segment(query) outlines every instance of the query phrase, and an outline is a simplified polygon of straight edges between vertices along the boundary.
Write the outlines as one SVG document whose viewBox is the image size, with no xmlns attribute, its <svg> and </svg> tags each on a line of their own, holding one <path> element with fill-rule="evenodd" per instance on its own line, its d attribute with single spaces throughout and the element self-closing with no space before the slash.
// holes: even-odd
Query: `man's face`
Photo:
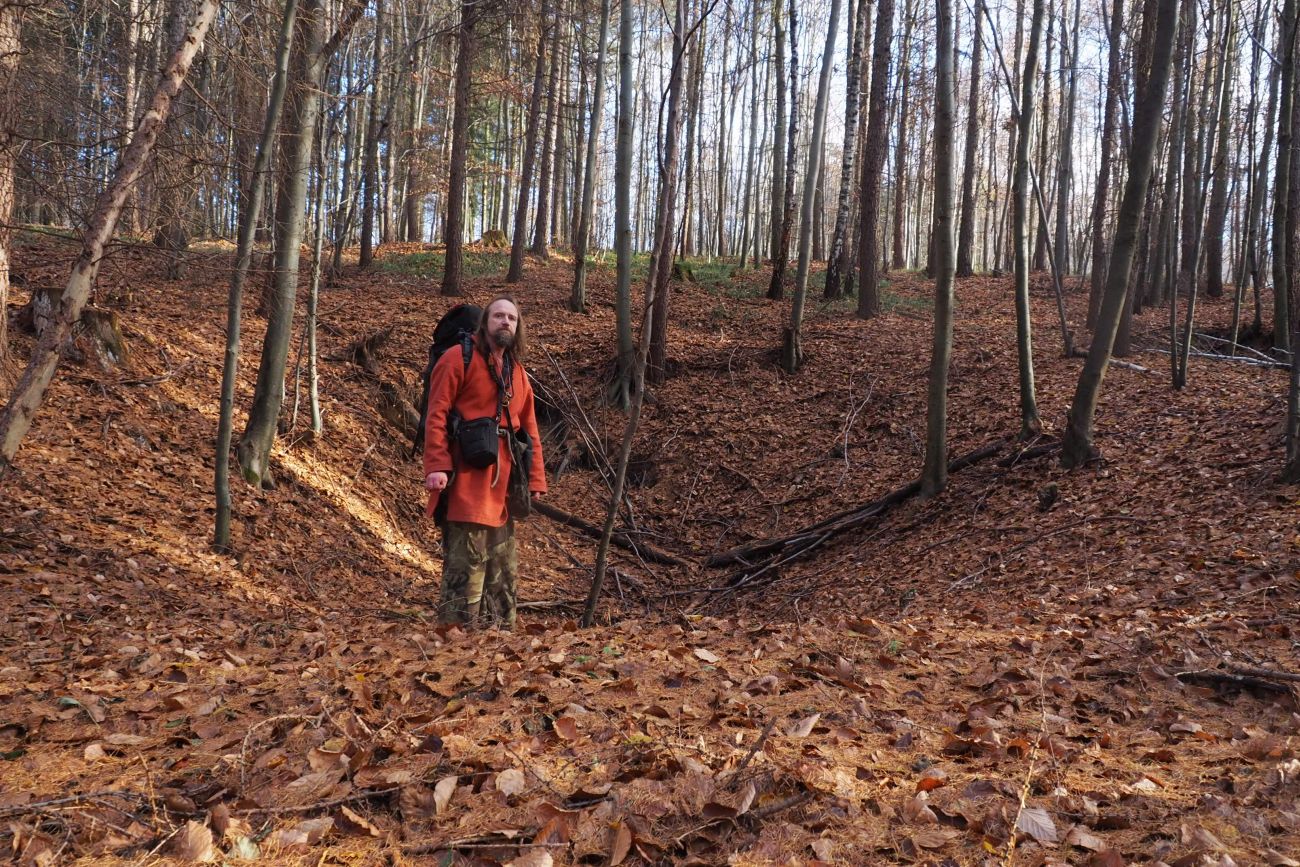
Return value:
<svg viewBox="0 0 1300 867">
<path fill-rule="evenodd" d="M 510 348 L 514 342 L 519 320 L 518 309 L 511 302 L 504 300 L 499 300 L 491 305 L 487 313 L 488 327 L 488 333 L 495 347 L 502 349 Z"/>
</svg>

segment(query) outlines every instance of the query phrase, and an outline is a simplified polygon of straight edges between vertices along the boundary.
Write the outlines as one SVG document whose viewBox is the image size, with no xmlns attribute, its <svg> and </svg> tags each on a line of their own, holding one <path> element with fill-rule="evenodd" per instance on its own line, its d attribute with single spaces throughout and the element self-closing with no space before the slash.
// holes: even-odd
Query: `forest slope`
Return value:
<svg viewBox="0 0 1300 867">
<path fill-rule="evenodd" d="M 120 311 L 133 354 L 129 368 L 65 367 L 0 494 L 0 821 L 20 860 L 252 857 L 283 863 L 443 863 L 452 844 L 462 863 L 982 863 L 1061 863 L 1290 863 L 1300 845 L 1294 692 L 1284 677 L 1231 678 L 1228 663 L 1300 673 L 1295 650 L 1299 490 L 1279 486 L 1285 371 L 1242 363 L 1195 359 L 1187 390 L 1170 390 L 1166 356 L 1144 351 L 1109 373 L 1099 421 L 1100 465 L 1066 474 L 1050 456 L 1016 460 L 1013 446 L 952 476 L 949 491 L 928 502 L 910 500 L 802 558 L 735 586 L 736 573 L 701 565 L 714 552 L 786 533 L 905 485 L 920 471 L 930 324 L 927 282 L 895 274 L 885 316 L 863 323 L 842 303 L 813 309 L 806 326 L 807 367 L 789 378 L 773 364 L 784 306 L 763 299 L 764 275 L 700 265 L 695 283 L 675 286 L 669 381 L 653 395 L 635 452 L 632 537 L 695 565 L 659 566 L 621 550 L 598 629 L 578 631 L 570 620 L 588 582 L 592 540 L 543 518 L 523 526 L 522 627 L 512 636 L 437 630 L 430 617 L 439 571 L 435 536 L 424 521 L 418 464 L 379 409 L 383 382 L 412 394 L 433 322 L 449 302 L 435 295 L 436 251 L 391 247 L 371 273 L 349 273 L 322 293 L 323 356 L 389 327 L 375 373 L 342 359 L 322 363 L 325 436 L 306 439 L 305 403 L 276 451 L 274 491 L 236 486 L 235 556 L 209 551 L 227 250 L 200 254 L 189 282 L 168 283 L 151 255 L 127 249 L 105 264 L 100 301 Z M 551 504 L 599 524 L 607 492 L 596 468 L 621 435 L 623 416 L 600 402 L 612 358 L 610 273 L 596 269 L 590 316 L 567 313 L 567 267 L 534 265 L 516 290 L 534 335 L 534 377 L 554 401 Z M 1017 429 L 1014 320 L 1008 279 L 960 281 L 949 421 L 953 456 L 1002 440 Z M 1061 425 L 1081 361 L 1061 358 L 1052 300 L 1035 295 L 1039 403 L 1050 432 Z M 18 248 L 14 259 L 27 287 L 59 284 L 70 255 L 46 239 Z M 481 302 L 501 287 L 499 255 L 471 255 L 470 293 Z M 247 319 L 238 401 L 249 399 L 263 320 Z M 1160 348 L 1166 313 L 1140 319 L 1139 347 Z M 1228 321 L 1227 303 L 1208 303 L 1206 331 Z"/>
</svg>

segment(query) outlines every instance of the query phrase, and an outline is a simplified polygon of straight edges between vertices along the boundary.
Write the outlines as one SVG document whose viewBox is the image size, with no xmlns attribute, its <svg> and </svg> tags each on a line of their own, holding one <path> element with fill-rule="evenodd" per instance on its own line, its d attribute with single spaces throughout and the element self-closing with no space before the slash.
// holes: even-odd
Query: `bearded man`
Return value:
<svg viewBox="0 0 1300 867">
<path fill-rule="evenodd" d="M 514 524 L 507 507 L 507 486 L 513 459 L 507 438 L 521 430 L 532 442 L 528 489 L 535 500 L 547 490 L 533 391 L 523 365 L 527 350 L 526 329 L 518 306 L 510 296 L 500 295 L 487 306 L 473 340 L 473 351 L 467 365 L 460 351 L 445 352 L 431 374 L 423 464 L 426 488 L 430 491 L 428 514 L 435 515 L 443 531 L 444 562 L 438 614 L 439 622 L 473 627 L 481 624 L 513 629 L 516 618 L 518 558 Z"/>
</svg>

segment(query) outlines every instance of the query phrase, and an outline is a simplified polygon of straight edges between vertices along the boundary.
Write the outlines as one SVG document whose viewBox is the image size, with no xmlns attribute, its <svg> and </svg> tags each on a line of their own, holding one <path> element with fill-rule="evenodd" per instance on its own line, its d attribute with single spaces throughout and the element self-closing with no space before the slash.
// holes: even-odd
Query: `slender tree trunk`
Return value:
<svg viewBox="0 0 1300 867">
<path fill-rule="evenodd" d="M 634 25 L 632 4 L 624 2 L 620 4 L 619 35 L 619 86 L 616 127 L 614 240 L 616 253 L 616 291 L 615 296 L 617 349 L 615 371 L 610 390 L 610 401 L 626 409 L 630 407 L 633 387 L 639 396 L 643 391 L 645 356 L 648 344 L 650 317 L 643 316 L 641 363 L 637 364 L 632 334 L 631 283 L 633 229 L 631 203 L 634 115 L 633 61 L 632 57 Z M 616 505 L 622 497 L 617 491 L 611 501 Z M 598 567 L 597 581 L 601 574 Z"/>
<path fill-rule="evenodd" d="M 936 83 L 934 141 L 934 233 L 935 311 L 931 362 L 928 388 L 926 449 L 921 481 L 921 496 L 930 497 L 942 491 L 947 482 L 947 387 L 952 345 L 955 257 L 953 230 L 954 152 L 954 106 L 953 17 L 952 0 L 936 0 Z"/>
<path fill-rule="evenodd" d="M 533 239 L 529 252 L 543 259 L 549 258 L 550 207 L 552 188 L 552 167 L 560 125 L 557 118 L 558 82 L 560 51 L 560 29 L 557 24 L 552 30 L 550 53 L 550 65 L 547 88 L 547 102 L 544 120 L 541 164 L 538 175 L 538 187 L 537 206 Z"/>
<path fill-rule="evenodd" d="M 785 186 L 787 105 L 786 101 L 785 78 L 786 61 L 785 54 L 786 32 L 781 0 L 773 0 L 774 52 L 773 68 L 771 73 L 775 89 L 775 112 L 770 199 L 770 217 L 771 221 L 769 257 L 774 266 L 778 258 L 784 258 L 786 252 L 780 247 L 784 207 L 783 193 Z M 772 289 L 769 285 L 769 298 Z"/>
<path fill-rule="evenodd" d="M 214 485 L 216 502 L 214 546 L 218 551 L 228 551 L 230 547 L 232 502 L 230 488 L 229 463 L 233 429 L 233 411 L 239 355 L 243 292 L 251 264 L 257 222 L 262 208 L 270 163 L 287 87 L 289 60 L 299 0 L 286 0 L 279 43 L 275 59 L 275 70 L 261 136 L 248 186 L 242 199 L 236 256 L 228 294 L 227 320 L 218 432 L 215 454 L 216 461 Z"/>
<path fill-rule="evenodd" d="M 205 36 L 218 8 L 217 0 L 200 0 L 187 32 L 164 69 L 155 93 L 109 185 L 99 196 L 83 237 L 83 248 L 70 273 L 55 320 L 47 326 L 38 340 L 28 364 L 0 415 L 0 474 L 7 470 L 42 404 L 46 392 L 59 364 L 62 350 L 89 297 L 106 244 L 111 238 L 129 190 L 139 177 L 175 97 L 180 90 L 194 57 L 202 47 Z"/>
<path fill-rule="evenodd" d="M 1229 176 L 1228 165 L 1230 151 L 1232 75 L 1228 75 L 1222 89 L 1219 109 L 1218 134 L 1211 183 L 1211 191 L 1207 216 L 1208 224 L 1211 228 L 1206 239 L 1207 296 L 1217 298 L 1223 296 L 1224 243 L 1225 233 L 1213 227 L 1224 227 L 1227 217 Z M 1229 29 L 1226 54 L 1221 62 L 1227 69 L 1235 71 L 1236 44 L 1235 27 L 1232 20 L 1232 5 L 1230 1 L 1225 7 L 1226 25 Z"/>
<path fill-rule="evenodd" d="M 897 73 L 900 90 L 898 113 L 898 135 L 895 148 L 893 217 L 892 226 L 892 259 L 890 267 L 898 271 L 905 267 L 904 246 L 905 200 L 907 193 L 907 177 L 911 79 L 911 43 L 917 15 L 910 0 L 905 0 L 905 19 Z"/>
<path fill-rule="evenodd" d="M 539 17 L 539 30 L 533 80 L 533 87 L 530 99 L 524 139 L 524 147 L 512 238 L 511 257 L 506 282 L 513 283 L 522 279 L 529 198 L 533 180 L 544 77 L 546 72 L 546 47 L 550 39 L 550 28 L 557 26 L 552 20 L 552 6 L 550 0 L 543 0 L 541 13 Z"/>
<path fill-rule="evenodd" d="M 1292 150 L 1293 130 L 1292 116 L 1295 109 L 1295 96 L 1294 92 L 1297 18 L 1297 0 L 1284 0 L 1279 30 L 1279 54 L 1281 61 L 1281 75 L 1279 104 L 1277 116 L 1277 156 L 1275 166 L 1275 188 L 1273 217 L 1272 266 L 1274 281 L 1274 323 L 1273 347 L 1280 352 L 1289 352 L 1291 348 L 1287 324 L 1290 318 L 1288 305 L 1290 291 L 1286 252 L 1286 229 L 1288 218 L 1288 198 L 1285 193 L 1287 185 L 1278 179 L 1291 178 L 1293 158 Z"/>
<path fill-rule="evenodd" d="M 1052 52 L 1055 29 L 1054 0 L 1047 0 L 1049 7 L 1046 11 L 1046 45 L 1043 54 L 1043 85 L 1041 102 L 1041 118 L 1038 139 L 1037 163 L 1032 182 L 1038 184 L 1038 179 L 1047 177 L 1047 159 L 1051 128 L 1051 108 Z M 1033 244 L 1031 269 L 1042 271 L 1046 266 L 1047 243 L 1050 227 L 1047 222 L 1047 213 L 1043 212 L 1034 219 L 1031 227 L 1027 226 L 1026 232 L 1032 232 Z"/>
<path fill-rule="evenodd" d="M 1129 274 L 1132 265 L 1141 213 L 1145 201 L 1162 120 L 1164 101 L 1177 25 L 1177 0 L 1159 0 L 1151 66 L 1145 89 L 1138 94 L 1133 117 L 1133 133 L 1129 150 L 1128 174 L 1117 218 L 1115 237 L 1102 306 L 1094 336 L 1072 402 L 1062 445 L 1062 465 L 1068 468 L 1080 466 L 1097 456 L 1093 442 L 1093 422 L 1101 386 L 1110 357 L 1110 351 L 1127 293 Z"/>
<path fill-rule="evenodd" d="M 1012 195 L 1015 284 L 1019 370 L 1021 425 L 1020 437 L 1025 439 L 1035 436 L 1041 431 L 1041 421 L 1037 410 L 1032 349 L 1032 324 L 1029 300 L 1029 285 L 1030 255 L 1028 234 L 1029 148 L 1038 64 L 1038 55 L 1045 11 L 1045 0 L 1034 0 L 1032 21 L 1028 38 L 1028 45 L 1021 77 L 1021 96 L 1019 107 L 1016 162 Z"/>
<path fill-rule="evenodd" d="M 677 0 L 673 33 L 673 52 L 667 90 L 667 108 L 662 149 L 663 157 L 656 213 L 655 238 L 647 273 L 646 297 L 651 312 L 646 377 L 653 384 L 661 384 L 666 377 L 667 329 L 673 256 L 674 221 L 678 182 L 679 142 L 682 124 L 681 101 L 687 44 L 686 9 L 691 0 Z M 617 492 L 613 502 L 616 508 L 621 492 Z M 637 396 L 638 404 L 643 396 L 639 389 Z"/>
<path fill-rule="evenodd" d="M 803 309 L 807 292 L 813 224 L 813 211 L 819 184 L 834 45 L 839 24 L 840 0 L 831 0 L 828 28 L 819 78 L 803 192 L 800 226 L 799 253 L 790 327 L 785 331 L 781 362 L 787 373 L 794 374 L 802 362 L 802 351 L 800 333 Z"/>
<path fill-rule="evenodd" d="M 844 136 L 840 172 L 839 192 L 823 297 L 827 299 L 836 299 L 843 296 L 843 273 L 850 266 L 847 252 L 849 235 L 851 231 L 850 212 L 853 175 L 856 152 L 861 58 L 870 0 L 857 0 L 847 61 Z"/>
<path fill-rule="evenodd" d="M 975 226 L 975 181 L 977 164 L 977 149 L 981 127 L 979 117 L 980 91 L 981 87 L 982 17 L 983 0 L 976 0 L 973 15 L 969 100 L 965 147 L 965 159 L 962 183 L 960 220 L 955 270 L 956 277 L 968 277 L 973 275 L 972 261 Z"/>
<path fill-rule="evenodd" d="M 751 11 L 751 45 L 750 64 L 751 70 L 750 93 L 750 117 L 748 133 L 748 151 L 746 159 L 745 188 L 743 209 L 744 219 L 739 264 L 739 271 L 745 269 L 749 252 L 751 235 L 758 236 L 758 206 L 754 186 L 755 166 L 759 136 L 759 101 L 758 97 L 759 79 L 759 62 L 758 49 L 760 8 L 758 0 L 753 0 Z"/>
<path fill-rule="evenodd" d="M 701 32 L 690 55 L 686 75 L 687 101 L 685 124 L 686 132 L 684 151 L 685 156 L 684 187 L 679 252 L 683 260 L 695 255 L 696 248 L 692 238 L 697 221 L 692 218 L 692 208 L 696 194 L 697 130 L 701 124 L 700 114 L 701 108 L 704 59 L 703 51 L 704 29 L 707 25 L 707 18 L 700 25 Z"/>
<path fill-rule="evenodd" d="M 284 381 L 294 314 L 310 170 L 326 63 L 348 29 L 354 24 L 364 6 L 352 5 L 335 35 L 326 44 L 323 39 L 321 0 L 305 0 L 299 12 L 293 59 L 294 85 L 287 99 L 286 113 L 291 122 L 281 138 L 285 169 L 276 204 L 275 283 L 252 406 L 237 452 L 243 476 L 249 484 L 272 487 L 270 457 L 284 395 Z"/>
<path fill-rule="evenodd" d="M 1072 200 L 1073 166 L 1073 144 L 1078 76 L 1080 0 L 1075 0 L 1073 25 L 1070 40 L 1071 47 L 1068 70 L 1063 70 L 1063 77 L 1068 77 L 1068 88 L 1062 93 L 1062 132 L 1058 147 L 1058 165 L 1056 191 L 1056 212 L 1054 252 L 1056 269 L 1061 275 L 1070 273 L 1069 206 Z M 1065 57 L 1065 10 L 1063 2 L 1062 17 L 1062 56 Z"/>
<path fill-rule="evenodd" d="M 596 179 L 596 162 L 604 104 L 606 56 L 608 49 L 608 33 L 611 10 L 611 0 L 602 0 L 595 71 L 594 93 L 590 121 L 589 145 L 586 149 L 579 222 L 575 240 L 575 275 L 569 307 L 572 311 L 582 313 L 586 311 L 586 260 L 594 207 L 594 195 Z"/>
<path fill-rule="evenodd" d="M 797 21 L 794 0 L 790 0 L 788 11 L 789 22 L 788 31 L 790 58 L 788 93 L 789 116 L 787 125 L 786 162 L 780 219 L 779 238 L 767 295 L 768 299 L 779 300 L 783 298 L 794 212 L 794 178 L 797 154 L 796 147 L 798 124 L 798 105 L 799 99 L 797 45 Z"/>
<path fill-rule="evenodd" d="M 1107 203 L 1110 190 L 1111 158 L 1113 150 L 1119 98 L 1123 77 L 1121 66 L 1121 40 L 1123 32 L 1123 0 L 1113 0 L 1109 25 L 1108 68 L 1097 177 L 1092 214 L 1092 254 L 1089 303 L 1086 325 L 1090 331 L 1095 329 L 1105 283 L 1109 257 L 1106 243 L 1106 225 Z"/>
<path fill-rule="evenodd" d="M 462 0 L 455 76 L 451 155 L 446 203 L 446 219 L 444 228 L 445 262 L 441 291 L 442 296 L 459 296 L 464 294 L 462 286 L 466 165 L 468 152 L 473 70 L 476 52 L 476 28 L 481 0 Z"/>
<path fill-rule="evenodd" d="M 14 128 L 19 112 L 15 100 L 15 85 L 22 53 L 21 32 L 25 8 L 22 4 L 12 3 L 0 7 L 0 390 L 7 390 L 11 380 L 11 364 L 9 355 L 7 326 L 10 283 L 11 218 L 14 204 L 15 159 Z"/>
<path fill-rule="evenodd" d="M 880 182 L 887 146 L 886 101 L 893 30 L 894 0 L 879 0 L 876 25 L 869 102 L 861 179 L 860 210 L 860 235 L 858 253 L 860 284 L 856 316 L 862 318 L 873 318 L 881 313 L 879 287 L 880 242 L 879 237 Z"/>
<path fill-rule="evenodd" d="M 372 73 L 373 90 L 365 142 L 362 184 L 363 189 L 359 265 L 362 269 L 370 267 L 374 257 L 374 235 L 379 183 L 379 145 L 386 97 L 384 89 L 384 34 L 386 19 L 386 0 L 376 0 Z"/>
</svg>

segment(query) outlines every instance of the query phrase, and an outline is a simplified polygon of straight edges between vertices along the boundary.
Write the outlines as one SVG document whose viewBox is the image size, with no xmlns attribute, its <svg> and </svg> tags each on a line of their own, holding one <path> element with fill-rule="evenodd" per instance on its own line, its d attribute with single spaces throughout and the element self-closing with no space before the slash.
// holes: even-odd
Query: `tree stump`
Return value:
<svg viewBox="0 0 1300 867">
<path fill-rule="evenodd" d="M 672 278 L 679 281 L 691 283 L 695 282 L 695 278 L 692 266 L 685 262 L 679 261 L 674 263 L 672 271 Z"/>
<path fill-rule="evenodd" d="M 381 381 L 379 385 L 379 394 L 378 409 L 382 417 L 395 427 L 408 441 L 413 440 L 420 420 L 420 413 L 403 395 L 397 385 L 387 381 Z"/>
<path fill-rule="evenodd" d="M 74 363 L 85 364 L 92 358 L 104 369 L 129 365 L 129 348 L 122 329 L 121 320 L 116 311 L 100 307 L 88 306 L 83 309 L 71 343 L 65 350 L 65 357 Z M 31 299 L 18 311 L 15 322 L 17 328 L 38 338 L 55 322 L 64 291 L 63 287 L 38 287 L 32 291 Z"/>
<path fill-rule="evenodd" d="M 499 229 L 490 229 L 484 232 L 480 242 L 483 247 L 498 249 L 508 247 L 509 243 L 506 235 L 504 231 Z"/>
</svg>

